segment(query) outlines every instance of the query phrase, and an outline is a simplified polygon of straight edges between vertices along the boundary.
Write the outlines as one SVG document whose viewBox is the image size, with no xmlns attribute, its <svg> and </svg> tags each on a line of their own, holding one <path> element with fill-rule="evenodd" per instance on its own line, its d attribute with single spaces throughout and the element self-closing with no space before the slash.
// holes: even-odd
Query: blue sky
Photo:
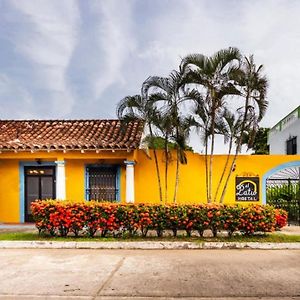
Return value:
<svg viewBox="0 0 300 300">
<path fill-rule="evenodd" d="M 209 55 L 222 48 L 233 46 L 238 47 L 245 55 L 254 54 L 257 64 L 264 64 L 266 73 L 270 82 L 268 97 L 270 103 L 267 115 L 262 124 L 266 126 L 272 126 L 300 103 L 300 1 L 294 0 L 209 1 L 193 0 L 108 0 L 104 1 L 48 0 L 0 0 L 0 119 L 55 118 L 115 118 L 115 108 L 118 101 L 127 95 L 139 93 L 141 83 L 150 75 L 166 75 L 178 66 L 181 58 L 187 54 L 196 52 Z"/>
</svg>

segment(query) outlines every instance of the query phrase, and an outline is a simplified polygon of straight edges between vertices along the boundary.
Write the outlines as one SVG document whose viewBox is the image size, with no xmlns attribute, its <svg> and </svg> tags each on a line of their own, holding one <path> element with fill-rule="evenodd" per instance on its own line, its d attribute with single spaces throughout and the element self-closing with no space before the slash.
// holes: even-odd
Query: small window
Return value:
<svg viewBox="0 0 300 300">
<path fill-rule="evenodd" d="M 111 167 L 105 166 L 107 167 L 87 167 L 87 176 L 88 184 L 86 192 L 88 201 L 89 200 L 106 201 L 113 202 L 118 199 L 117 178 L 117 167 Z"/>
<path fill-rule="evenodd" d="M 297 137 L 294 137 L 290 138 L 290 139 L 286 141 L 286 154 L 297 154 Z"/>
</svg>

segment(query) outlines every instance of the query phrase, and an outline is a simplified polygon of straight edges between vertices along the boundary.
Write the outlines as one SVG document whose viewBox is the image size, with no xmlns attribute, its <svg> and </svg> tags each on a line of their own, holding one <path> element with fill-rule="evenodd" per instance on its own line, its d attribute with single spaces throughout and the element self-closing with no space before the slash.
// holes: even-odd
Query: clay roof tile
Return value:
<svg viewBox="0 0 300 300">
<path fill-rule="evenodd" d="M 0 149 L 14 150 L 35 149 L 43 150 L 52 149 L 108 149 L 106 148 L 115 149 L 132 149 L 138 147 L 141 139 L 143 129 L 143 125 L 141 121 L 136 121 L 125 125 L 118 120 L 23 120 L 19 121 L 11 120 L 0 120 Z"/>
</svg>

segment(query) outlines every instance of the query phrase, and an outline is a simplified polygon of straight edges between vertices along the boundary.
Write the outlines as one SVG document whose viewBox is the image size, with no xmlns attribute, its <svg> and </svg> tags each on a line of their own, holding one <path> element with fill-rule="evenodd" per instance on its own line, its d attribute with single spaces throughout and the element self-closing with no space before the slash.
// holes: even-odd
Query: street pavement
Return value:
<svg viewBox="0 0 300 300">
<path fill-rule="evenodd" d="M 72 249 L 0 249 L 0 299 L 102 299 L 106 300 L 117 299 L 186 299 L 251 300 L 255 299 L 272 300 L 300 299 L 300 250 L 102 250 Z"/>
</svg>

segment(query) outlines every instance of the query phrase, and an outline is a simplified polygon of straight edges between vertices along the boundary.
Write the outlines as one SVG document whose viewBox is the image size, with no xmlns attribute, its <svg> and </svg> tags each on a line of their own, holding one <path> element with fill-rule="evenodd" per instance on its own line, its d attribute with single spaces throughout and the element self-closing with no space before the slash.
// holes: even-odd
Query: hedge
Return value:
<svg viewBox="0 0 300 300">
<path fill-rule="evenodd" d="M 271 232 L 286 225 L 287 219 L 287 214 L 284 210 L 276 209 L 271 206 L 253 205 L 247 206 L 215 204 L 181 205 L 127 204 L 103 203 L 94 201 L 74 203 L 75 202 L 52 200 L 37 200 L 31 204 L 31 208 L 34 220 L 39 233 L 43 232 L 53 235 L 67 236 L 70 232 L 77 236 L 84 234 L 92 237 L 99 232 L 103 238 L 109 234 L 115 237 L 120 237 L 126 235 L 132 236 L 138 234 L 146 237 L 149 230 L 154 230 L 161 237 L 166 229 L 172 231 L 176 237 L 178 230 L 185 230 L 189 237 L 192 232 L 196 232 L 202 237 L 205 230 L 210 229 L 215 237 L 219 231 L 224 230 L 231 236 L 236 230 L 246 235 L 251 235 L 257 232 Z"/>
</svg>

